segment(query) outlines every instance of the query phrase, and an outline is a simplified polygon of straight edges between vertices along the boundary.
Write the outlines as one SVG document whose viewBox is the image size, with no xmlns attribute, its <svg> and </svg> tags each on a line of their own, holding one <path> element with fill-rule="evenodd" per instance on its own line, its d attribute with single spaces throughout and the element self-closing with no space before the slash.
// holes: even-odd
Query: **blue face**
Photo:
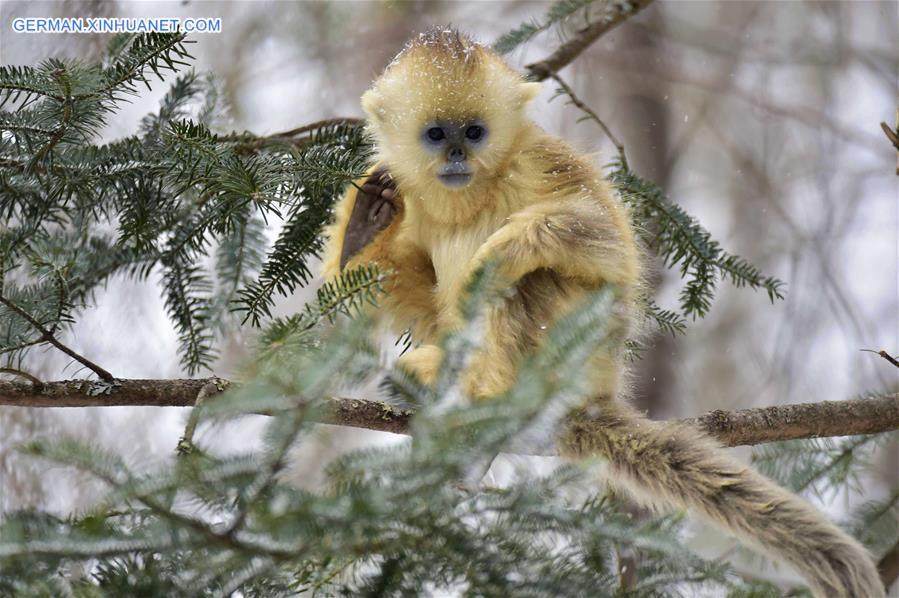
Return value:
<svg viewBox="0 0 899 598">
<path fill-rule="evenodd" d="M 474 171 L 469 162 L 469 157 L 474 151 L 483 146 L 488 136 L 488 130 L 485 124 L 479 119 L 465 122 L 453 121 L 436 121 L 426 124 L 422 133 L 422 144 L 429 153 L 441 154 L 445 161 L 437 168 L 437 176 L 441 183 L 448 187 L 459 188 L 466 186 L 472 178 Z"/>
</svg>

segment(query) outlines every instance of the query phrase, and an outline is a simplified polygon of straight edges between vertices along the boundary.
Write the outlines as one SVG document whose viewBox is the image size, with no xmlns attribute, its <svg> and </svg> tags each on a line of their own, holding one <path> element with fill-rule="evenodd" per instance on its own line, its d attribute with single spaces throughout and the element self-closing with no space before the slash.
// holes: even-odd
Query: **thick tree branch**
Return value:
<svg viewBox="0 0 899 598">
<path fill-rule="evenodd" d="M 752 445 L 776 441 L 806 438 L 842 436 L 877 433 L 899 429 L 899 393 L 874 398 L 782 405 L 733 411 L 714 410 L 698 418 L 684 420 L 705 430 L 727 446 Z"/>
<path fill-rule="evenodd" d="M 525 67 L 533 80 L 540 81 L 547 79 L 570 63 L 601 36 L 622 22 L 636 14 L 652 2 L 652 0 L 636 0 L 626 3 L 610 3 L 601 17 L 576 33 L 560 46 L 548 57 L 540 61 L 530 64 Z"/>
<path fill-rule="evenodd" d="M 699 417 L 682 421 L 701 428 L 727 446 L 751 445 L 781 440 L 876 433 L 899 429 L 899 393 L 881 397 L 834 402 L 822 402 L 748 409 L 729 412 L 716 410 Z M 214 394 L 227 388 L 228 382 L 216 379 L 215 386 L 210 386 L 207 379 L 183 379 L 179 380 L 117 380 L 112 384 L 82 380 L 74 381 L 46 382 L 40 391 L 26 381 L 0 381 L 0 405 L 31 407 L 167 406 L 192 406 L 203 389 L 206 401 Z M 381 402 L 350 399 L 334 399 L 334 409 L 322 421 L 326 423 L 402 434 L 407 432 L 413 412 L 399 410 Z"/>
</svg>

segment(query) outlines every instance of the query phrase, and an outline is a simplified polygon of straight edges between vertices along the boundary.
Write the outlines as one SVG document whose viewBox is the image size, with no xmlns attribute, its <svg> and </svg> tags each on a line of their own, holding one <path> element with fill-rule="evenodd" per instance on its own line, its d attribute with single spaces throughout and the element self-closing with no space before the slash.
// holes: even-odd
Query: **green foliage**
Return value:
<svg viewBox="0 0 899 598">
<path fill-rule="evenodd" d="M 870 500 L 861 505 L 853 514 L 847 525 L 852 534 L 864 543 L 874 556 L 879 558 L 893 548 L 899 535 L 899 487 L 895 487 L 885 499 L 879 500 Z"/>
<path fill-rule="evenodd" d="M 797 492 L 808 492 L 823 498 L 841 489 L 857 490 L 858 476 L 870 465 L 870 460 L 877 449 L 899 437 L 896 433 L 887 433 L 835 438 L 813 438 L 770 443 L 760 447 L 753 452 L 752 461 L 762 473 L 773 478 L 785 486 Z M 871 394 L 866 398 L 875 398 L 883 395 Z"/>
<path fill-rule="evenodd" d="M 241 303 L 238 308 L 244 312 L 244 321 L 249 320 L 255 325 L 259 325 L 262 319 L 271 315 L 270 310 L 274 303 L 274 292 L 285 296 L 311 280 L 312 274 L 307 261 L 311 256 L 318 256 L 322 242 L 320 234 L 321 228 L 330 217 L 332 205 L 348 182 L 363 175 L 371 160 L 371 146 L 360 127 L 335 125 L 318 132 L 304 152 L 294 155 L 294 175 L 304 200 L 293 205 L 287 216 L 287 220 L 266 261 L 258 278 L 239 291 Z"/>
<path fill-rule="evenodd" d="M 501 36 L 493 45 L 493 49 L 500 54 L 506 54 L 529 41 L 540 33 L 560 24 L 579 11 L 584 10 L 586 15 L 587 8 L 597 0 L 561 0 L 552 4 L 542 19 L 524 23 L 517 28 Z"/>
<path fill-rule="evenodd" d="M 809 492 L 823 498 L 843 488 L 857 489 L 858 476 L 867 466 L 871 457 L 879 447 L 897 438 L 897 434 L 885 434 L 854 436 L 839 438 L 817 438 L 766 444 L 756 450 L 753 455 L 753 463 L 764 473 L 796 492 Z"/>
<path fill-rule="evenodd" d="M 311 279 L 309 263 L 320 251 L 319 229 L 330 217 L 333 202 L 349 180 L 360 176 L 369 162 L 369 144 L 358 125 L 323 126 L 298 140 L 273 142 L 248 133 L 220 135 L 210 129 L 221 109 L 213 80 L 188 72 L 177 76 L 156 112 L 143 117 L 138 134 L 99 146 L 94 143 L 110 114 L 151 80 L 185 65 L 184 35 L 117 35 L 103 66 L 51 59 L 36 67 L 0 67 L 0 149 L 0 212 L 6 223 L 0 234 L 0 274 L 3 304 L 0 308 L 0 351 L 7 367 L 17 367 L 28 350 L 47 340 L 12 304 L 55 333 L 66 326 L 110 277 L 117 274 L 143 279 L 158 272 L 168 313 L 177 332 L 182 363 L 190 375 L 210 366 L 216 354 L 216 335 L 235 308 L 256 325 L 269 316 L 275 293 L 288 294 Z M 267 254 L 266 225 L 283 219 L 282 232 Z"/>
<path fill-rule="evenodd" d="M 677 268 L 686 282 L 680 296 L 680 304 L 683 314 L 693 318 L 702 317 L 708 312 L 719 280 L 729 280 L 734 286 L 765 290 L 771 301 L 783 298 L 782 290 L 784 283 L 776 278 L 764 276 L 759 269 L 740 257 L 727 253 L 695 219 L 674 203 L 654 184 L 641 178 L 616 161 L 609 176 L 623 200 L 627 203 L 639 225 L 646 243 L 660 258 L 666 267 Z M 661 311 L 650 311 L 650 316 L 661 315 Z M 664 329 L 670 328 L 660 321 L 660 326 Z"/>
<path fill-rule="evenodd" d="M 646 314 L 655 324 L 658 329 L 664 333 L 668 333 L 674 336 L 685 333 L 686 328 L 686 324 L 683 317 L 679 313 L 669 310 L 663 309 L 654 302 L 650 302 L 646 309 Z"/>
<path fill-rule="evenodd" d="M 502 488 L 486 484 L 480 479 L 500 448 L 540 444 L 554 437 L 555 421 L 584 390 L 575 372 L 607 337 L 601 330 L 613 306 L 609 292 L 591 298 L 550 330 L 551 341 L 527 364 L 528 376 L 505 396 L 473 404 L 451 393 L 418 396 L 420 408 L 414 423 L 416 441 L 349 452 L 329 465 L 324 490 L 302 489 L 277 481 L 290 463 L 290 447 L 310 435 L 313 423 L 329 409 L 329 397 L 342 383 L 366 381 L 381 372 L 377 353 L 367 342 L 367 318 L 359 317 L 325 335 L 318 345 L 297 353 L 290 363 L 267 362 L 252 380 L 199 408 L 202 427 L 231 425 L 260 408 L 272 414 L 266 426 L 262 448 L 220 457 L 201 444 L 173 464 L 139 472 L 119 457 L 95 445 L 58 438 L 30 442 L 23 451 L 52 463 L 82 470 L 108 484 L 108 492 L 94 511 L 68 520 L 26 513 L 9 515 L 0 528 L 0 594 L 55 595 L 63 590 L 77 596 L 159 595 L 174 596 L 288 596 L 303 591 L 322 594 L 416 594 L 424 590 L 494 596 L 672 595 L 682 591 L 745 588 L 723 565 L 705 562 L 684 550 L 679 518 L 633 519 L 603 497 L 573 498 L 586 478 L 583 466 L 567 464 L 542 477 L 522 469 Z M 473 323 L 445 344 L 449 363 L 464 363 L 477 347 L 477 323 L 489 286 L 474 286 L 467 311 Z M 638 574 L 634 587 L 621 589 L 621 555 L 627 553 Z M 333 310 L 337 286 L 323 298 L 321 313 Z M 455 371 L 440 377 L 451 387 Z M 359 271 L 356 282 L 371 275 Z"/>
<path fill-rule="evenodd" d="M 314 348 L 318 342 L 318 326 L 324 321 L 333 324 L 340 313 L 350 317 L 359 314 L 365 304 L 376 306 L 378 297 L 384 292 L 381 286 L 382 278 L 374 264 L 347 271 L 336 279 L 323 284 L 318 290 L 315 302 L 307 304 L 301 312 L 282 318 L 274 318 L 264 331 L 260 339 L 261 359 L 276 359 L 286 364 L 296 357 L 297 353 Z"/>
</svg>

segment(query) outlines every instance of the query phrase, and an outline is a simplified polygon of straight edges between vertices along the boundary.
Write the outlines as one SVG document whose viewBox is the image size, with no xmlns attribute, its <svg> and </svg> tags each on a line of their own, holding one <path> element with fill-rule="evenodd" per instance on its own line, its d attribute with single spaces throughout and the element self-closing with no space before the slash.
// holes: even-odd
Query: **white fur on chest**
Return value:
<svg viewBox="0 0 899 598">
<path fill-rule="evenodd" d="M 438 287 L 450 287 L 463 275 L 476 251 L 498 227 L 489 222 L 475 227 L 457 227 L 434 234 L 426 241 L 436 275 Z"/>
<path fill-rule="evenodd" d="M 412 236 L 416 244 L 425 249 L 431 259 L 435 271 L 437 282 L 436 293 L 440 296 L 455 289 L 460 282 L 460 278 L 467 275 L 472 257 L 488 238 L 493 233 L 504 223 L 505 219 L 495 215 L 470 224 L 449 226 L 445 225 L 437 226 L 415 218 L 415 225 L 405 231 Z"/>
</svg>

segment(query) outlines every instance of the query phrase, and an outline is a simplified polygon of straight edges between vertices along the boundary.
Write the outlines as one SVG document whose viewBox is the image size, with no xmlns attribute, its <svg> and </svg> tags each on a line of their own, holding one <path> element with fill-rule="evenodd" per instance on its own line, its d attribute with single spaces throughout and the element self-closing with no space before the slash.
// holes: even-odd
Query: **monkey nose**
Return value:
<svg viewBox="0 0 899 598">
<path fill-rule="evenodd" d="M 448 156 L 449 160 L 456 162 L 465 160 L 465 153 L 463 149 L 459 147 L 454 147 L 449 150 L 449 154 Z"/>
</svg>

